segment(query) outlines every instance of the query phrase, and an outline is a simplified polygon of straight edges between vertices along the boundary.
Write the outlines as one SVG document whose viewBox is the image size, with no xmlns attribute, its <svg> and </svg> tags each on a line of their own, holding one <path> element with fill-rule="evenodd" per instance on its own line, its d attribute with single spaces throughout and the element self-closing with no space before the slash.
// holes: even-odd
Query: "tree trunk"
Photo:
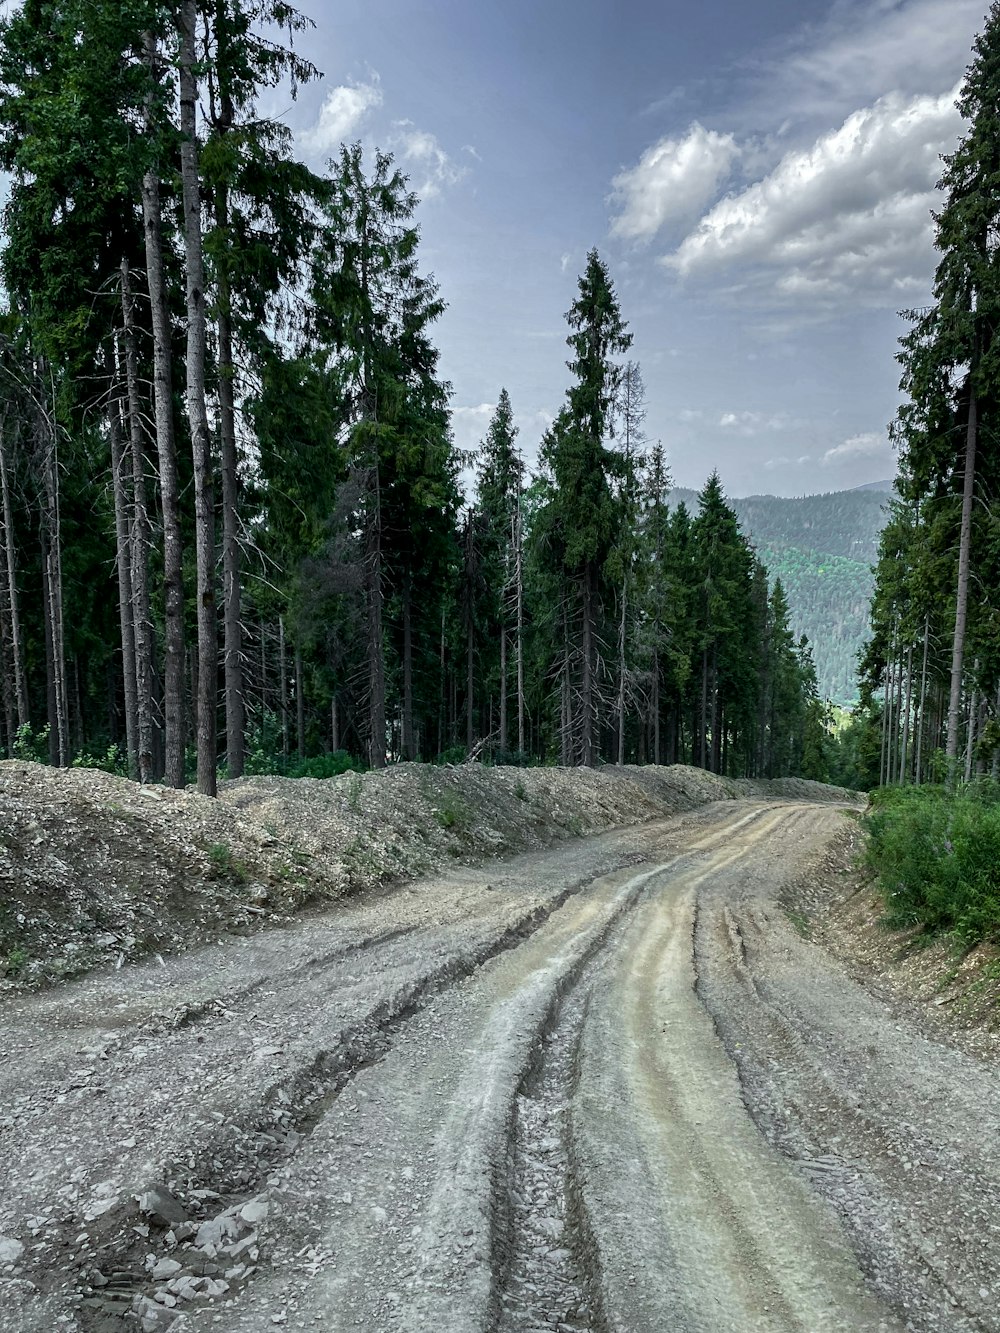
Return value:
<svg viewBox="0 0 1000 1333">
<path fill-rule="evenodd" d="M 305 739 L 305 703 L 303 658 L 300 644 L 296 642 L 294 653 L 296 712 L 296 726 L 297 754 L 300 762 L 304 761 L 306 752 Z"/>
<path fill-rule="evenodd" d="M 963 663 L 967 616 L 970 566 L 972 509 L 974 494 L 978 418 L 978 407 L 975 389 L 970 379 L 969 409 L 967 426 L 957 580 L 955 616 L 946 742 L 947 778 L 949 785 L 953 785 L 956 776 L 963 677 Z"/>
<path fill-rule="evenodd" d="M 581 764 L 585 767 L 595 767 L 593 689 L 594 619 L 592 569 L 588 563 L 583 575 L 582 586 L 583 599 L 582 614 L 581 666 L 580 737 Z"/>
<path fill-rule="evenodd" d="M 501 611 L 500 640 L 500 671 L 499 694 L 499 723 L 498 749 L 506 761 L 508 724 L 507 713 L 507 637 L 506 626 L 503 621 L 503 611 Z"/>
<path fill-rule="evenodd" d="M 197 702 L 197 761 L 198 791 L 209 796 L 217 795 L 217 681 L 218 635 L 216 619 L 214 494 L 210 434 L 205 391 L 206 342 L 205 291 L 196 114 L 195 34 L 196 0 L 184 0 L 180 7 L 180 158 L 183 201 L 187 311 L 187 405 L 193 453 L 195 492 L 199 688 Z"/>
<path fill-rule="evenodd" d="M 627 581 L 623 579 L 621 602 L 621 613 L 619 627 L 618 662 L 618 715 L 617 760 L 618 766 L 623 766 L 625 761 L 625 706 L 626 684 L 626 639 L 627 617 Z"/>
<path fill-rule="evenodd" d="M 29 719 L 27 684 L 23 652 L 19 607 L 19 597 L 17 585 L 16 548 L 13 520 L 13 510 L 7 456 L 6 421 L 0 421 L 0 492 L 2 496 L 2 510 L 6 567 L 5 571 L 9 604 L 10 628 L 18 728 L 27 726 Z"/>
<path fill-rule="evenodd" d="M 137 694 L 130 541 L 124 464 L 119 407 L 116 400 L 111 401 L 109 413 L 109 428 L 116 535 L 119 605 L 127 761 L 130 778 L 138 780 L 140 775 L 137 741 Z"/>
<path fill-rule="evenodd" d="M 929 615 L 925 615 L 925 623 L 923 643 L 923 653 L 918 713 L 918 719 L 915 729 L 915 781 L 918 786 L 923 779 L 922 756 L 926 717 L 927 685 L 929 641 Z"/>
<path fill-rule="evenodd" d="M 148 573 L 150 530 L 146 493 L 145 463 L 132 297 L 127 263 L 123 260 L 121 266 L 121 293 L 124 333 L 126 378 L 133 502 L 131 528 L 130 570 L 133 608 L 133 626 L 135 661 L 136 719 L 135 736 L 139 781 L 146 784 L 152 779 L 153 754 L 152 670 L 153 628 L 150 613 Z"/>
<path fill-rule="evenodd" d="M 366 554 L 368 629 L 367 647 L 369 686 L 369 765 L 378 770 L 385 766 L 386 718 L 383 625 L 384 592 L 382 579 L 381 506 L 379 466 L 377 457 L 371 469 L 372 479 L 369 501 L 370 509 L 366 526 Z"/>
<path fill-rule="evenodd" d="M 40 421 L 40 429 L 46 437 L 42 462 L 45 500 L 42 528 L 43 542 L 43 575 L 47 616 L 47 630 L 51 652 L 51 717 L 52 733 L 51 752 L 59 766 L 68 766 L 70 761 L 69 743 L 68 688 L 66 672 L 61 551 L 61 528 L 57 449 L 55 437 L 55 425 L 44 419 Z"/>
<path fill-rule="evenodd" d="M 912 661 L 913 649 L 911 644 L 908 648 L 906 669 L 905 700 L 903 716 L 903 727 L 901 745 L 900 774 L 900 782 L 905 785 L 909 779 L 908 760 L 908 752 L 911 720 L 912 688 L 913 681 L 912 670 Z"/>
<path fill-rule="evenodd" d="M 403 641 L 403 699 L 402 722 L 402 759 L 410 761 L 416 758 L 414 742 L 413 697 L 412 590 L 412 580 L 410 572 L 406 571 L 402 581 L 401 598 L 401 606 Z"/>
<path fill-rule="evenodd" d="M 185 735 L 184 693 L 185 689 L 184 602 L 178 480 L 173 408 L 171 327 L 163 265 L 159 173 L 153 166 L 143 176 L 142 198 L 147 278 L 153 334 L 153 378 L 156 439 L 163 532 L 164 592 L 164 759 L 166 784 L 177 789 L 185 785 L 184 757 Z M 157 44 L 152 31 L 144 38 L 150 74 L 150 88 L 146 121 L 147 133 L 153 133 Z"/>
<path fill-rule="evenodd" d="M 519 497 L 516 525 L 516 651 L 518 731 L 518 749 L 522 757 L 525 751 L 525 712 L 523 634 L 523 537 Z"/>
<path fill-rule="evenodd" d="M 290 752 L 289 693 L 287 658 L 287 650 L 283 617 L 279 617 L 279 656 L 281 732 L 282 753 L 284 760 L 288 760 Z"/>
<path fill-rule="evenodd" d="M 661 762 L 661 731 L 660 668 L 658 647 L 654 647 L 652 669 L 652 698 L 651 703 L 653 738 L 653 763 L 658 766 Z"/>
<path fill-rule="evenodd" d="M 973 685 L 969 699 L 964 772 L 964 782 L 969 783 L 972 777 L 977 718 L 979 701 L 979 693 L 977 685 Z M 978 676 L 979 664 L 978 658 L 974 665 L 974 673 Z"/>
<path fill-rule="evenodd" d="M 239 499 L 238 463 L 235 422 L 234 366 L 230 282 L 227 266 L 224 259 L 218 266 L 217 284 L 218 386 L 219 428 L 221 451 L 223 557 L 224 690 L 226 727 L 227 767 L 230 778 L 242 777 L 245 761 L 245 712 L 241 622 L 241 548 L 238 521 Z M 228 188 L 222 182 L 217 189 L 215 203 L 216 225 L 224 236 L 229 226 Z"/>
</svg>

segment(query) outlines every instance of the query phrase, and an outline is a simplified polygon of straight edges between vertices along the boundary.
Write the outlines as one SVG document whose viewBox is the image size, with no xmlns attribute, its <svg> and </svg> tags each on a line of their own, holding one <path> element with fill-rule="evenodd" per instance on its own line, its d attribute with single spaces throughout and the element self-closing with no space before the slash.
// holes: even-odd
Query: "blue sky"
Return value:
<svg viewBox="0 0 1000 1333">
<path fill-rule="evenodd" d="M 443 375 L 452 383 L 456 441 L 469 448 L 482 436 L 501 385 L 509 388 L 529 464 L 568 384 L 565 316 L 589 247 L 596 245 L 611 267 L 647 386 L 647 435 L 664 443 L 676 484 L 698 487 L 716 466 L 729 493 L 800 494 L 851 486 L 891 476 L 895 465 L 885 429 L 897 406 L 896 340 L 905 327 L 897 311 L 928 302 L 935 257 L 930 216 L 941 159 L 962 131 L 954 100 L 986 0 L 703 0 L 702 5 L 554 0 L 437 0 L 340 0 L 323 8 L 301 1 L 317 26 L 299 45 L 325 73 L 283 111 L 302 151 L 317 168 L 346 140 L 391 150 L 419 192 L 423 264 L 439 281 L 449 308 L 436 329 Z"/>
</svg>

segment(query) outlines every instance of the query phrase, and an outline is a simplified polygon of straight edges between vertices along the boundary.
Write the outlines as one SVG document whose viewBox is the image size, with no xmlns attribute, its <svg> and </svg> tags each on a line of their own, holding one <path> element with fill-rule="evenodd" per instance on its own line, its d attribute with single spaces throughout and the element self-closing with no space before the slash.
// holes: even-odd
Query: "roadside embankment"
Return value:
<svg viewBox="0 0 1000 1333">
<path fill-rule="evenodd" d="M 221 784 L 219 800 L 160 787 L 145 787 L 97 770 L 61 770 L 11 760 L 0 764 L 0 990 L 18 989 L 146 955 L 182 950 L 234 930 L 283 921 L 308 904 L 328 902 L 382 884 L 413 878 L 442 867 L 520 852 L 617 826 L 624 827 L 714 801 L 766 795 L 797 799 L 852 800 L 852 793 L 794 779 L 773 783 L 736 782 L 685 766 L 602 769 L 443 767 L 409 764 L 386 770 L 319 780 L 259 776 Z"/>
</svg>

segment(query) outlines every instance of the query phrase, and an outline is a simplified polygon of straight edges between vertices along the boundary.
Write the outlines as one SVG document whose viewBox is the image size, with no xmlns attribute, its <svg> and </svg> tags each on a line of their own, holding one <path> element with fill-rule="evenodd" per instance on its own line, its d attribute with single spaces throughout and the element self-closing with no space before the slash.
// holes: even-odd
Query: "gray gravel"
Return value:
<svg viewBox="0 0 1000 1333">
<path fill-rule="evenodd" d="M 98 976 L 4 1004 L 0 1052 L 0 1328 L 16 1333 L 131 1329 L 247 1333 L 283 1328 L 599 1333 L 944 1329 L 1000 1331 L 996 1253 L 1000 1160 L 994 1067 L 928 1039 L 861 989 L 818 947 L 800 939 L 777 902 L 782 888 L 828 845 L 843 815 L 804 800 L 724 802 L 671 819 L 428 880 L 269 933 Z"/>
</svg>

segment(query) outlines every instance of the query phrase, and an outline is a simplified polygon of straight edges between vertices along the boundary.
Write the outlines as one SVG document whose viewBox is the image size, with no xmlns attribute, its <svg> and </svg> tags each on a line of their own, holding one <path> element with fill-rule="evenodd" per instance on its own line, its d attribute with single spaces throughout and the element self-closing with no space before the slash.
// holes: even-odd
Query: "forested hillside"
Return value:
<svg viewBox="0 0 1000 1333">
<path fill-rule="evenodd" d="M 863 488 L 791 499 L 764 495 L 730 500 L 745 533 L 773 577 L 780 579 L 787 594 L 791 624 L 796 635 L 805 634 L 812 646 L 820 694 L 838 704 L 850 704 L 858 700 L 858 653 L 869 637 L 869 608 L 873 585 L 872 567 L 877 557 L 880 534 L 886 522 L 888 495 L 881 489 Z M 695 493 L 679 487 L 672 495 L 672 502 L 691 502 Z"/>
</svg>

